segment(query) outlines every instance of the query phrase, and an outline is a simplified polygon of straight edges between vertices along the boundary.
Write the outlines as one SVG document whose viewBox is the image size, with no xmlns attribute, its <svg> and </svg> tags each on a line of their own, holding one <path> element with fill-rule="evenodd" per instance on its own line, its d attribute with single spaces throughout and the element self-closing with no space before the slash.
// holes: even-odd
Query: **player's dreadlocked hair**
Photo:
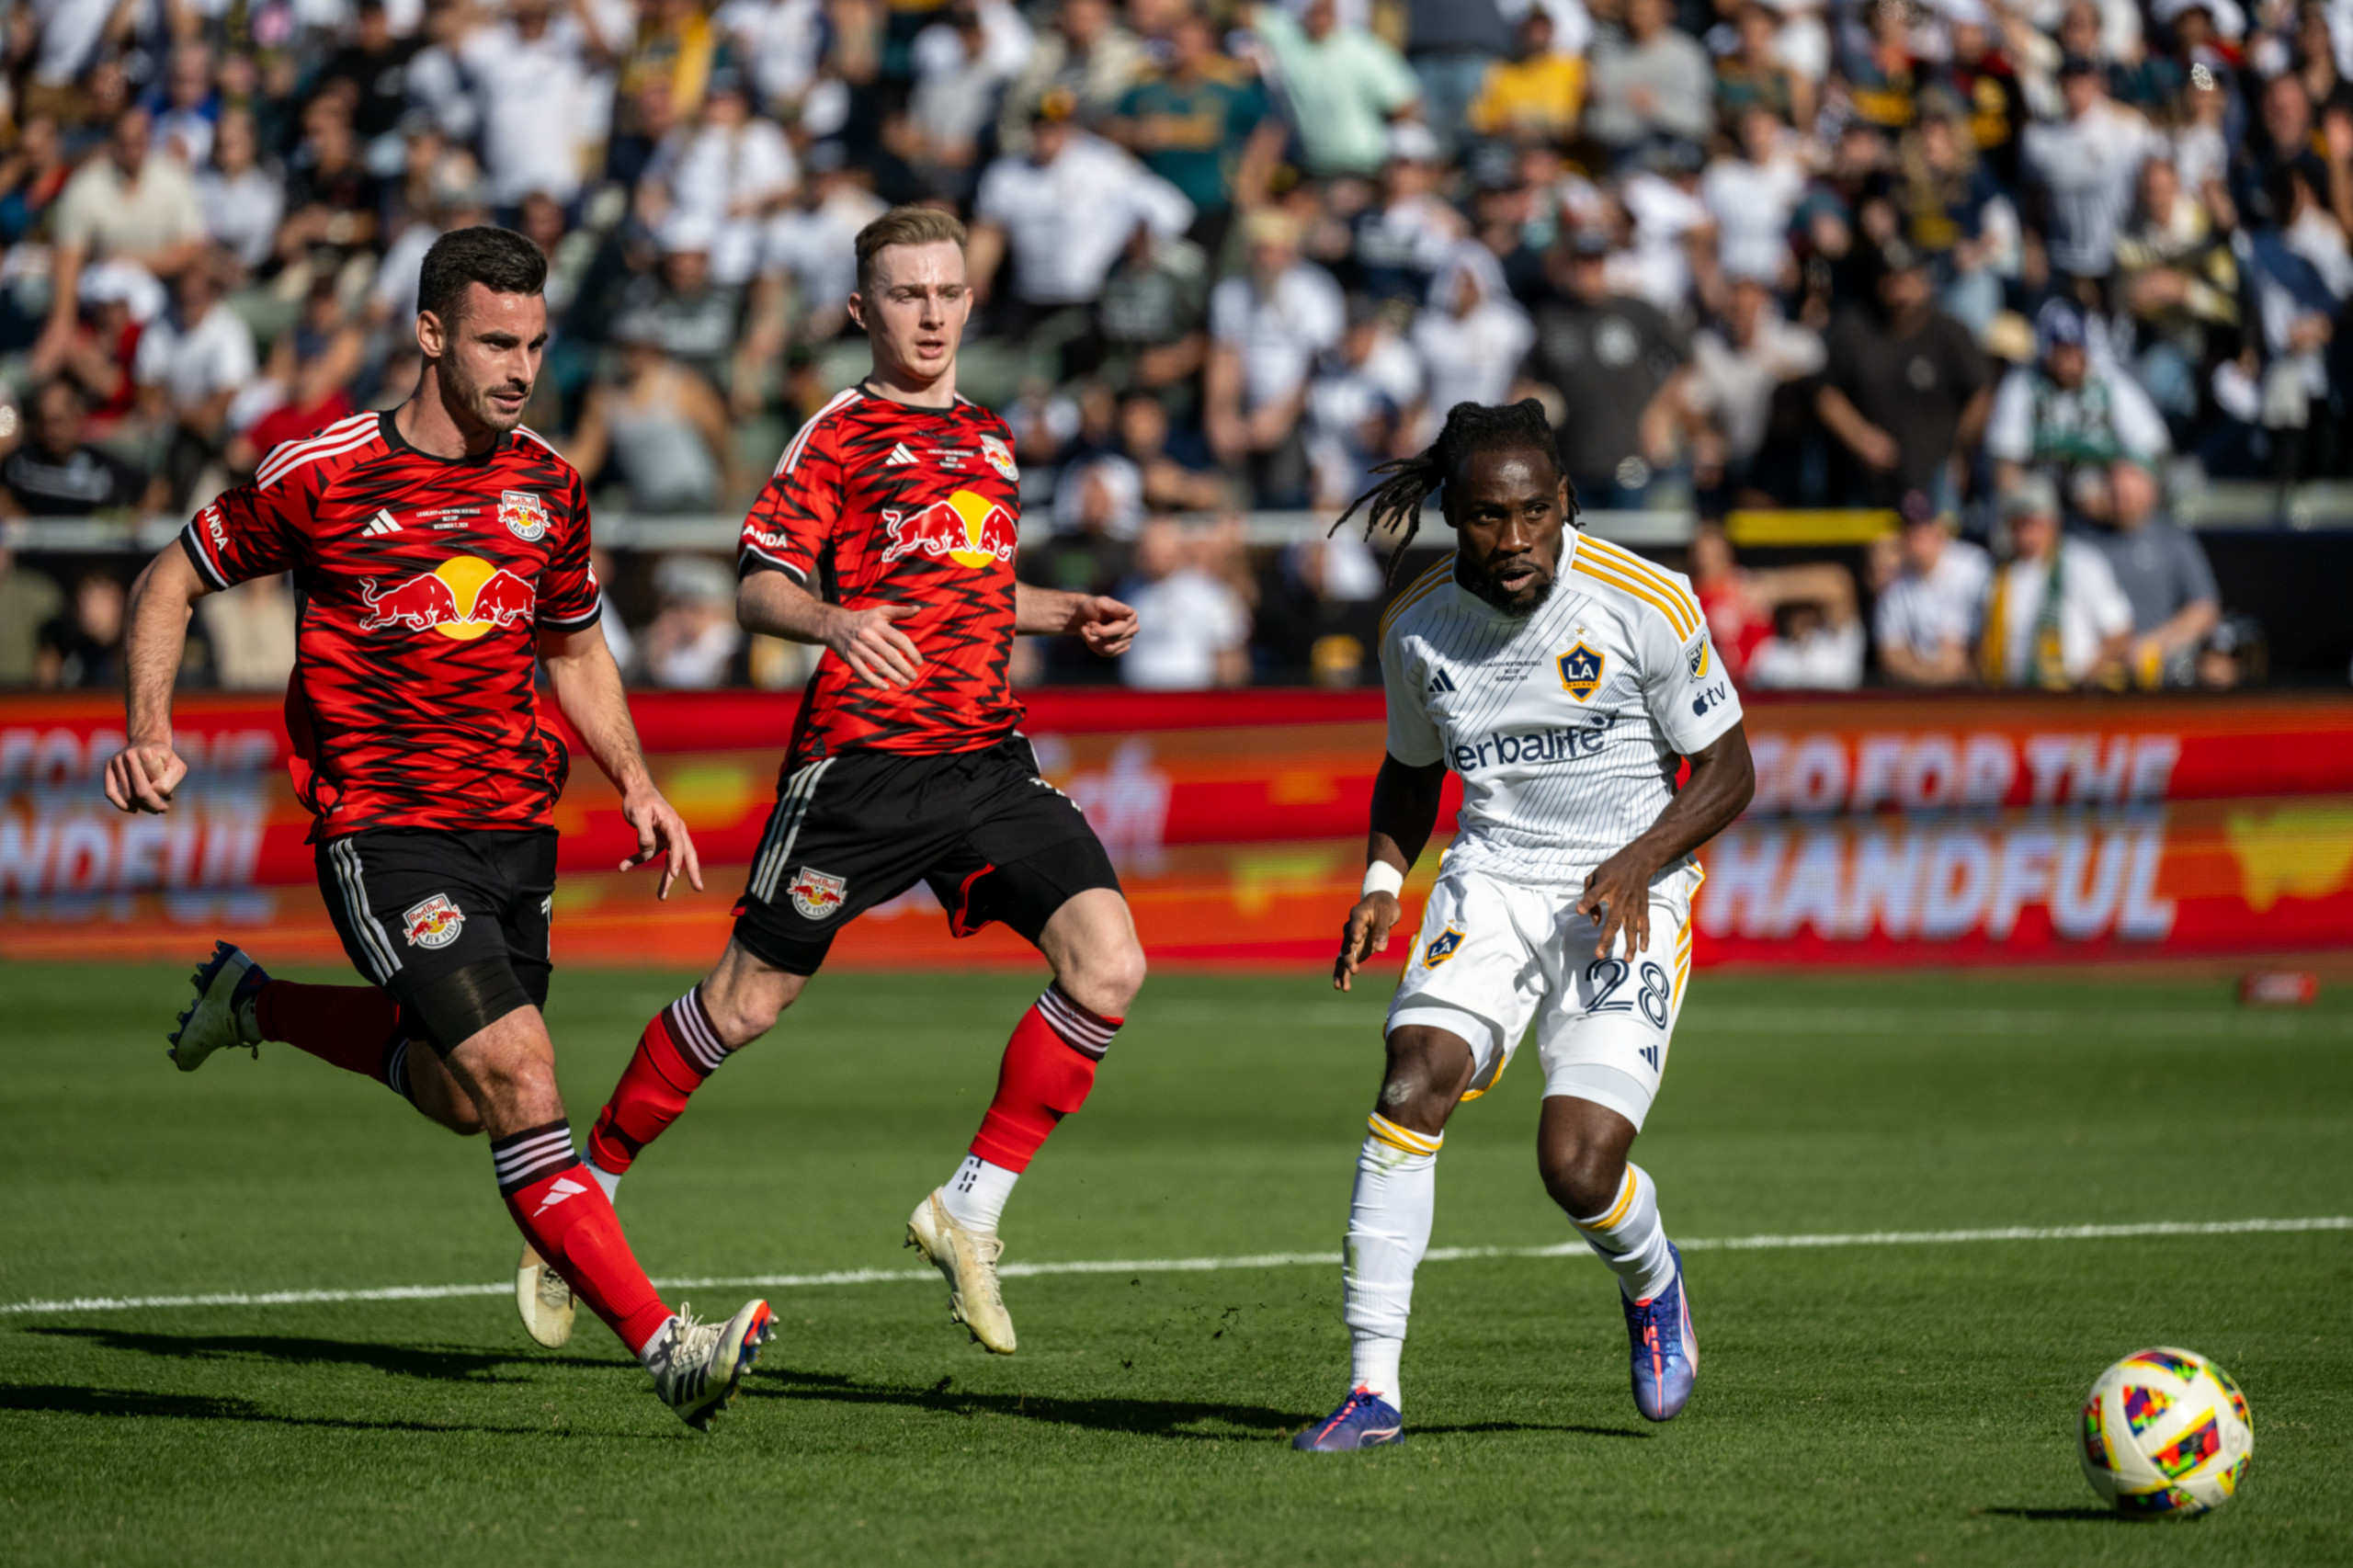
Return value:
<svg viewBox="0 0 2353 1568">
<path fill-rule="evenodd" d="M 1504 449 L 1536 449 L 1558 463 L 1554 436 L 1541 403 L 1532 397 L 1506 406 L 1463 402 L 1453 405 L 1437 439 L 1419 455 L 1379 464 L 1372 472 L 1389 476 L 1350 504 L 1330 531 L 1335 532 L 1362 507 L 1367 508 L 1367 541 L 1384 529 L 1402 528 L 1403 532 L 1388 561 L 1385 576 L 1392 583 L 1403 558 L 1417 531 L 1421 508 L 1427 498 L 1448 483 L 1472 451 Z M 1573 489 L 1569 497 L 1568 521 L 1573 527 L 1579 508 Z"/>
</svg>

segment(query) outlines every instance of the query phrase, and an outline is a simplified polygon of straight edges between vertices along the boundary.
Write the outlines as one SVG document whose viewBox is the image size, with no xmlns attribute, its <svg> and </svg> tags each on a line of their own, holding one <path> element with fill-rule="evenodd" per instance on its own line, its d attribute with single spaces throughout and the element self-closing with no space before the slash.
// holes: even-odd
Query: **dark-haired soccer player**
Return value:
<svg viewBox="0 0 2353 1568">
<path fill-rule="evenodd" d="M 962 1164 L 914 1210 L 906 1235 L 949 1278 L 951 1313 L 991 1352 L 1012 1354 L 1017 1339 L 997 1284 L 998 1220 L 1017 1179 L 1062 1117 L 1079 1108 L 1144 973 L 1144 960 L 1109 859 L 1076 805 L 1040 778 L 1006 674 L 1015 633 L 1074 633 L 1106 655 L 1124 650 L 1135 632 L 1134 612 L 1116 600 L 1017 584 L 1017 471 L 1006 424 L 956 394 L 956 353 L 971 309 L 961 224 L 938 210 L 901 207 L 870 223 L 856 239 L 858 287 L 849 307 L 872 347 L 872 373 L 832 400 L 796 435 L 743 528 L 738 615 L 747 629 L 823 646 L 728 947 L 705 980 L 654 1017 L 589 1137 L 589 1166 L 609 1190 L 727 1055 L 767 1032 L 817 970 L 844 924 L 922 881 L 939 897 L 959 937 L 1000 920 L 1040 949 L 1056 978 L 1013 1029 L 993 1101 Z"/>
<path fill-rule="evenodd" d="M 1425 498 L 1438 491 L 1457 549 L 1396 597 L 1382 619 L 1380 653 L 1387 697 L 1388 750 L 1375 784 L 1363 891 L 1345 926 L 1334 983 L 1343 991 L 1402 916 L 1396 895 L 1431 834 L 1447 769 L 1462 778 L 1461 815 L 1386 1020 L 1387 1067 L 1360 1153 L 1347 1236 L 1344 1314 L 1353 1340 L 1352 1390 L 1335 1412 L 1296 1438 L 1297 1448 L 1329 1451 L 1394 1442 L 1403 1436 L 1399 1371 L 1415 1272 L 1431 1235 L 1437 1157 L 1453 1108 L 1492 1086 L 1532 1023 L 1545 1083 L 1538 1155 L 1547 1190 L 1620 1280 L 1636 1405 L 1652 1421 L 1672 1419 L 1690 1397 L 1698 1359 L 1678 1256 L 1662 1226 L 1654 1182 L 1626 1157 L 1655 1095 L 1689 971 L 1691 896 L 1702 877 L 1692 852 L 1733 820 L 1754 792 L 1739 700 L 1713 657 L 1701 612 L 1685 577 L 1569 527 L 1576 511 L 1542 407 L 1531 400 L 1503 408 L 1458 403 L 1428 451 L 1382 469 L 1391 476 L 1368 496 L 1373 526 L 1412 525 Z M 1689 760 L 1689 783 L 1677 790 L 1677 758 Z"/>
<path fill-rule="evenodd" d="M 568 771 L 565 746 L 540 725 L 534 675 L 542 665 L 558 704 L 618 790 L 640 846 L 624 869 L 662 858 L 661 896 L 679 874 L 700 885 L 691 838 L 650 778 L 599 619 L 585 498 L 578 474 L 520 422 L 548 335 L 541 254 L 519 233 L 481 226 L 442 235 L 423 258 L 415 332 L 424 365 L 416 392 L 393 412 L 360 414 L 271 452 L 253 479 L 204 507 L 134 585 L 128 638 L 128 744 L 107 765 L 106 793 L 120 810 L 165 812 L 188 768 L 173 750 L 170 707 L 191 601 L 251 577 L 291 571 L 301 597 L 297 661 L 286 699 L 297 793 L 313 814 L 319 883 L 347 954 L 372 985 L 339 988 L 278 982 L 225 942 L 196 973 L 198 997 L 171 1038 L 176 1065 L 191 1072 L 220 1049 L 277 1040 L 387 1084 L 432 1119 L 462 1133 L 488 1131 L 500 1191 L 525 1238 L 642 1360 L 660 1397 L 697 1429 L 715 1419 L 772 1331 L 766 1302 L 752 1301 L 722 1325 L 669 1311 L 638 1266 L 603 1190 L 580 1168 L 558 1087 L 544 1019 L 556 847 L 549 815 Z"/>
</svg>

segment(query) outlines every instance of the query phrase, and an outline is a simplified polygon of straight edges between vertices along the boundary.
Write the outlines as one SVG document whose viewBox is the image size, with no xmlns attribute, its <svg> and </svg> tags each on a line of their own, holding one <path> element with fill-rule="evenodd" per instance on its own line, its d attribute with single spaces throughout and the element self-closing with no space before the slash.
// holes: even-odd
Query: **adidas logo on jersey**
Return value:
<svg viewBox="0 0 2353 1568">
<path fill-rule="evenodd" d="M 380 508 L 363 529 L 363 537 L 379 537 L 403 531 L 401 527 L 388 509 Z"/>
<path fill-rule="evenodd" d="M 895 444 L 885 459 L 885 466 L 897 466 L 916 464 L 919 460 L 903 442 Z"/>
<path fill-rule="evenodd" d="M 1429 694 L 1456 691 L 1457 687 L 1447 674 L 1441 669 L 1429 683 L 1427 689 Z"/>
</svg>

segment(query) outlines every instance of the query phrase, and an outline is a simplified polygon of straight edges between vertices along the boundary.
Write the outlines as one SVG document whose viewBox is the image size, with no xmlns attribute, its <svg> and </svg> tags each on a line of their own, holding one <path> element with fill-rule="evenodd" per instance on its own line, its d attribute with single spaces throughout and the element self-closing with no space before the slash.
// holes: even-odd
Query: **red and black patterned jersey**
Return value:
<svg viewBox="0 0 2353 1568">
<path fill-rule="evenodd" d="M 311 837 L 319 841 L 373 827 L 517 828 L 547 825 L 569 767 L 563 744 L 540 727 L 535 682 L 539 632 L 585 629 L 598 620 L 600 597 L 589 558 L 589 514 L 579 475 L 539 437 L 519 429 L 477 458 L 446 460 L 416 450 L 398 434 L 392 414 L 364 413 L 274 449 L 250 482 L 226 492 L 190 520 L 179 540 L 212 588 L 290 571 L 300 601 L 297 657 L 286 703 L 296 792 L 315 816 Z"/>
<path fill-rule="evenodd" d="M 851 748 L 938 755 L 977 749 L 1002 739 L 1023 717 L 1006 676 L 1015 625 L 1017 477 L 1009 428 L 997 415 L 960 398 L 950 408 L 914 407 L 854 386 L 835 397 L 797 433 L 745 524 L 739 551 L 740 571 L 779 570 L 830 601 L 854 610 L 889 603 L 915 606 L 919 613 L 896 622 L 923 656 L 918 678 L 906 688 L 870 687 L 830 652 L 822 660 L 805 695 L 788 767 Z"/>
</svg>

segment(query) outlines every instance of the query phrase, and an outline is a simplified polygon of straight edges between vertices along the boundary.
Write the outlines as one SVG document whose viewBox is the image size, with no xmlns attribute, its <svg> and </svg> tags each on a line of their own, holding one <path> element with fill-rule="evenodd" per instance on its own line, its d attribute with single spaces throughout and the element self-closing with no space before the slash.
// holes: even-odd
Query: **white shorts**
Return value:
<svg viewBox="0 0 2353 1568">
<path fill-rule="evenodd" d="M 1621 936 L 1611 958 L 1595 959 L 1597 926 L 1574 907 L 1582 892 L 1575 888 L 1515 883 L 1489 872 L 1444 870 L 1434 886 L 1383 1031 L 1412 1025 L 1438 1028 L 1467 1040 L 1474 1055 L 1474 1072 L 1466 1099 L 1484 1092 L 1498 1079 L 1523 1037 L 1534 1027 L 1547 1096 L 1569 1096 L 1602 1104 L 1641 1128 L 1656 1094 L 1688 977 L 1691 954 L 1691 899 L 1703 877 L 1697 864 L 1686 859 L 1652 881 L 1649 942 L 1640 954 L 1627 955 Z"/>
</svg>

